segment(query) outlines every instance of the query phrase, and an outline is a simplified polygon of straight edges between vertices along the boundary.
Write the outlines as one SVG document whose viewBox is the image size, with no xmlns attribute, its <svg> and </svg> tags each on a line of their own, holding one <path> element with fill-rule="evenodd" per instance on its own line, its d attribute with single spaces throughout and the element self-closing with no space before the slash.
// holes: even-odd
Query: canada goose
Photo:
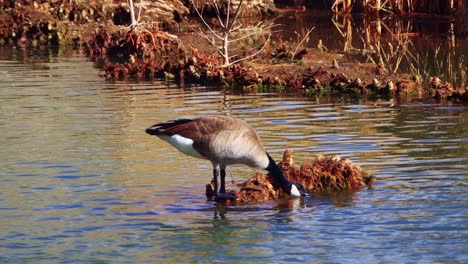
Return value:
<svg viewBox="0 0 468 264">
<path fill-rule="evenodd" d="M 213 166 L 214 192 L 218 197 L 229 196 L 226 192 L 225 186 L 226 166 L 234 164 L 243 164 L 255 168 L 265 169 L 274 177 L 278 180 L 283 191 L 289 195 L 298 197 L 306 195 L 303 186 L 297 183 L 292 183 L 287 180 L 279 166 L 265 150 L 254 128 L 244 121 L 240 119 L 226 116 L 215 116 L 211 117 L 204 117 L 192 119 L 185 119 L 173 120 L 156 124 L 146 129 L 146 133 L 154 135 L 167 142 L 183 153 L 193 157 L 210 160 Z M 220 189 L 218 194 L 218 167 L 220 168 L 221 184 Z"/>
</svg>

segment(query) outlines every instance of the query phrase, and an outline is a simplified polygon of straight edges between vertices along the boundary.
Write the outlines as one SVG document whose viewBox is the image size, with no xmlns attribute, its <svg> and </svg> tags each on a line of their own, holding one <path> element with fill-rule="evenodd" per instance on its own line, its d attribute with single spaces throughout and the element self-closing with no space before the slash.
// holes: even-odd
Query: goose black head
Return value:
<svg viewBox="0 0 468 264">
<path fill-rule="evenodd" d="M 305 189 L 300 183 L 289 183 L 285 191 L 288 195 L 290 195 L 294 197 L 307 196 L 309 196 L 308 192 Z"/>
<path fill-rule="evenodd" d="M 310 196 L 309 195 L 303 186 L 299 183 L 295 183 L 288 181 L 280 167 L 277 164 L 268 153 L 266 153 L 269 160 L 269 164 L 268 165 L 265 169 L 278 181 L 283 191 L 287 194 L 294 197 L 306 196 Z"/>
</svg>

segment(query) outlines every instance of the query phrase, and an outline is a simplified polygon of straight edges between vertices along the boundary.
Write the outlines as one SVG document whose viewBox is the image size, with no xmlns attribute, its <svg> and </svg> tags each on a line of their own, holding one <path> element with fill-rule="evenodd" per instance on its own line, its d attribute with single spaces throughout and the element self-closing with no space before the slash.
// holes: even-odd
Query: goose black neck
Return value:
<svg viewBox="0 0 468 264">
<path fill-rule="evenodd" d="M 268 153 L 267 154 L 269 160 L 269 164 L 267 168 L 266 169 L 270 174 L 272 176 L 280 183 L 281 188 L 285 191 L 290 184 L 290 183 L 286 178 L 282 170 L 281 169 Z"/>
</svg>

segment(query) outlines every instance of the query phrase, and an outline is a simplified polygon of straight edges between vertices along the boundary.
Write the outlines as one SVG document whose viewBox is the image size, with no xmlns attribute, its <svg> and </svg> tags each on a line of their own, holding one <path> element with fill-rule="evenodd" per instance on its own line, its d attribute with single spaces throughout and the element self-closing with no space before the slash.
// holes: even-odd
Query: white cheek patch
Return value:
<svg viewBox="0 0 468 264">
<path fill-rule="evenodd" d="M 295 186 L 297 185 L 292 184 L 291 187 L 291 196 L 298 197 L 302 196 L 301 195 L 301 194 L 297 187 Z"/>
<path fill-rule="evenodd" d="M 197 158 L 206 159 L 198 153 L 193 147 L 193 140 L 181 136 L 176 134 L 177 135 L 169 136 L 160 136 L 160 138 L 166 141 L 183 153 Z"/>
</svg>

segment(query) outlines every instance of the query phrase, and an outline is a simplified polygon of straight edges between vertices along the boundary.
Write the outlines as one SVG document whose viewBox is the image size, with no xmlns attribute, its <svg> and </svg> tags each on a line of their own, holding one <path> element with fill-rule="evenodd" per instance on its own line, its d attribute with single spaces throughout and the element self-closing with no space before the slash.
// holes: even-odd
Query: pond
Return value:
<svg viewBox="0 0 468 264">
<path fill-rule="evenodd" d="M 467 223 L 468 129 L 466 106 L 418 100 L 411 101 L 339 99 L 317 100 L 263 93 L 239 95 L 226 93 L 219 89 L 200 86 L 186 87 L 160 82 L 110 82 L 99 76 L 100 70 L 75 51 L 37 51 L 0 48 L 0 132 L 2 136 L 0 152 L 1 175 L 0 182 L 0 263 L 208 263 L 215 262 L 238 263 L 287 263 L 467 262 L 468 227 Z M 204 186 L 211 178 L 211 166 L 208 162 L 184 156 L 164 142 L 143 133 L 146 127 L 164 120 L 226 113 L 244 119 L 256 128 L 266 147 L 278 161 L 286 148 L 291 148 L 297 164 L 308 161 L 318 154 L 337 154 L 351 159 L 376 175 L 377 181 L 374 187 L 353 193 L 318 195 L 308 198 L 270 202 L 261 206 L 223 207 L 205 199 Z M 228 171 L 228 180 L 242 181 L 254 174 L 255 170 L 240 166 L 231 166 Z"/>
</svg>

